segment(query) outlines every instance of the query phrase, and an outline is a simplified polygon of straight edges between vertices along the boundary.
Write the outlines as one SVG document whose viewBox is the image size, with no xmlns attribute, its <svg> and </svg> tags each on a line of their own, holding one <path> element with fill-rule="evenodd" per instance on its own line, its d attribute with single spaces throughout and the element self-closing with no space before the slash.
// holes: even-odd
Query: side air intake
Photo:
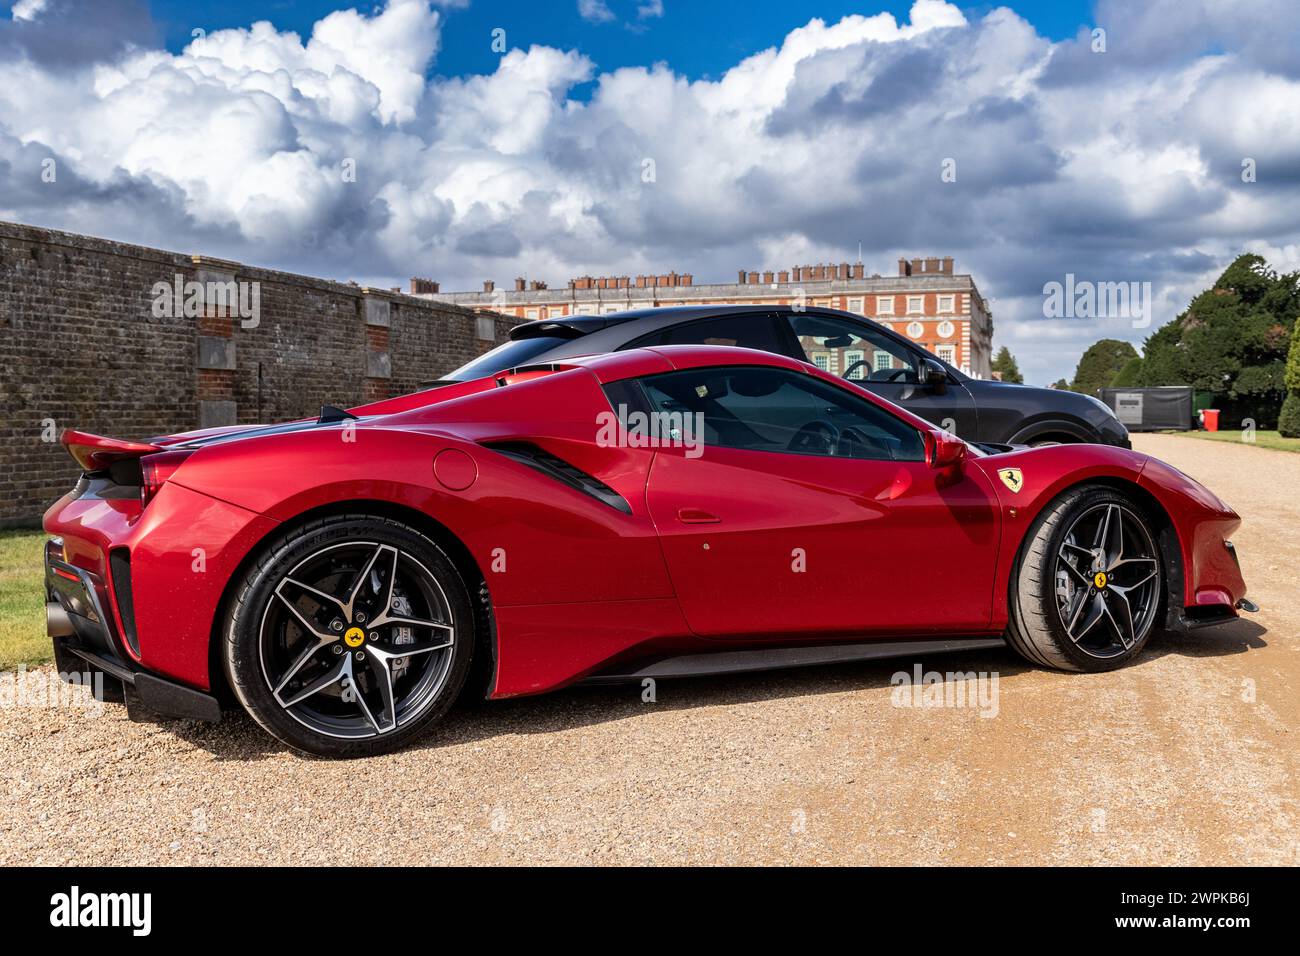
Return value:
<svg viewBox="0 0 1300 956">
<path fill-rule="evenodd" d="M 545 474 L 549 477 L 596 499 L 604 504 L 628 515 L 633 514 L 630 504 L 614 490 L 594 477 L 532 443 L 520 441 L 485 443 L 485 447 Z"/>
</svg>

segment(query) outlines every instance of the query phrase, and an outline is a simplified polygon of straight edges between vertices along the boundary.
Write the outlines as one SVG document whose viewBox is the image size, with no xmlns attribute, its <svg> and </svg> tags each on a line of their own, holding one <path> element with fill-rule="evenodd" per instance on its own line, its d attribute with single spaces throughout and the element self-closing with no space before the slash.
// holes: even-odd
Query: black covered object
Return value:
<svg viewBox="0 0 1300 956">
<path fill-rule="evenodd" d="M 1139 388 L 1104 388 L 1100 390 L 1100 399 L 1114 410 L 1121 423 L 1131 431 L 1149 431 L 1169 429 L 1188 430 L 1193 429 L 1193 390 L 1189 385 Z"/>
</svg>

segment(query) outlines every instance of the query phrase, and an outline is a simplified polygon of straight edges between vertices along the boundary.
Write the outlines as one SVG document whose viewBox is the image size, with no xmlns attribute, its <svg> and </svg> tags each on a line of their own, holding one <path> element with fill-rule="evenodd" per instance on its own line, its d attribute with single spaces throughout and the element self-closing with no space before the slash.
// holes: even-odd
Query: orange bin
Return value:
<svg viewBox="0 0 1300 956">
<path fill-rule="evenodd" d="M 1204 429 L 1208 432 L 1217 432 L 1219 429 L 1219 420 L 1220 410 L 1207 408 L 1203 410 Z"/>
</svg>

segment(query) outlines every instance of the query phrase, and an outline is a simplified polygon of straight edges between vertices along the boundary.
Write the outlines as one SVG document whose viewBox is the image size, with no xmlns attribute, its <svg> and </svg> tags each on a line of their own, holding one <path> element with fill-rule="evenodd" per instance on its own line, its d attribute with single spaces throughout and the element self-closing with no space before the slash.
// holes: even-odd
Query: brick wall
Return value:
<svg viewBox="0 0 1300 956">
<path fill-rule="evenodd" d="M 347 406 L 403 393 L 460 365 L 505 339 L 516 318 L 488 317 L 457 306 L 379 290 L 0 221 L 0 527 L 35 523 L 48 505 L 71 486 L 78 470 L 55 439 L 65 427 L 126 438 L 142 438 L 216 424 L 282 421 L 316 414 L 323 403 Z M 156 316 L 156 283 L 173 284 L 178 273 L 187 282 L 255 283 L 259 296 L 257 321 L 205 300 L 198 317 Z"/>
</svg>

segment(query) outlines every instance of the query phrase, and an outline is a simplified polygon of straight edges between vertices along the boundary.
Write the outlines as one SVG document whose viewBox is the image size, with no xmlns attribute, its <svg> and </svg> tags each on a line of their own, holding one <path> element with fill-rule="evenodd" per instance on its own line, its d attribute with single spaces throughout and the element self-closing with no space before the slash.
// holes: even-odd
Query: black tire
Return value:
<svg viewBox="0 0 1300 956">
<path fill-rule="evenodd" d="M 240 703 L 260 726 L 293 749 L 316 756 L 353 757 L 376 755 L 399 748 L 422 736 L 455 702 L 470 670 L 475 642 L 475 618 L 466 585 L 445 551 L 418 530 L 391 519 L 357 513 L 315 520 L 272 540 L 235 586 L 226 621 L 222 657 L 229 684 Z M 344 604 L 325 590 L 304 589 L 289 572 L 308 567 L 337 568 L 333 581 L 352 573 L 357 620 L 352 619 L 354 601 Z M 298 703 L 284 704 L 281 690 L 292 699 L 345 666 L 348 672 Z M 447 620 L 420 632 L 429 636 L 419 641 L 400 623 L 416 617 Z M 312 653 L 318 635 L 333 636 L 335 620 L 347 617 L 337 640 Z M 401 693 L 409 683 L 418 694 L 404 713 Z M 410 656 L 391 653 L 397 644 L 414 649 Z M 371 564 L 360 563 L 366 548 L 375 548 Z M 368 633 L 361 607 L 371 608 Z M 277 670 L 276 664 L 292 657 L 293 664 Z M 389 623 L 389 613 L 407 615 Z M 274 687 L 272 674 L 286 682 Z M 418 593 L 408 599 L 401 587 Z M 410 601 L 419 602 L 419 612 L 411 610 Z M 391 571 L 383 577 L 391 555 Z"/>
<path fill-rule="evenodd" d="M 1149 517 L 1135 501 L 1112 488 L 1085 486 L 1066 492 L 1043 509 L 1027 535 L 1012 574 L 1009 602 L 1008 643 L 1023 657 L 1036 665 L 1065 671 L 1096 672 L 1120 668 L 1140 654 L 1156 630 L 1164 609 L 1166 573 Z M 1105 569 L 1099 565 L 1081 573 L 1062 568 L 1059 559 L 1064 550 L 1076 563 L 1083 560 L 1074 537 L 1093 515 L 1119 516 L 1122 553 L 1126 528 L 1135 541 L 1129 546 L 1134 556 L 1124 563 L 1126 581 L 1136 581 L 1149 570 L 1155 574 L 1148 582 L 1134 587 L 1119 587 L 1118 569 L 1100 575 L 1101 584 L 1084 583 Z M 1083 630 L 1095 607 L 1102 609 L 1090 630 Z M 1127 629 L 1123 619 L 1123 608 L 1130 608 Z M 1070 621 L 1074 621 L 1075 639 L 1071 638 Z M 1140 598 L 1142 603 L 1136 614 L 1132 609 Z"/>
</svg>

